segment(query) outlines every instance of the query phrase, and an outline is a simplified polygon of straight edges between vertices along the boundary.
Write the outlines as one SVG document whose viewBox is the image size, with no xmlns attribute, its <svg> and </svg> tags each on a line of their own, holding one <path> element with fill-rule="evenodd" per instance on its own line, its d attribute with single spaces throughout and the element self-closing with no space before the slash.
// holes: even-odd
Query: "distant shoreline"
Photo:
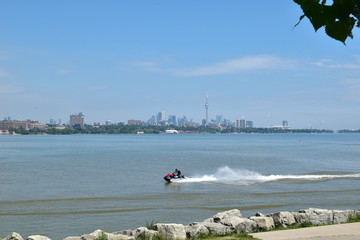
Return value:
<svg viewBox="0 0 360 240">
<path fill-rule="evenodd" d="M 189 127 L 167 126 L 154 126 L 132 125 L 114 125 L 94 127 L 90 125 L 86 125 L 82 128 L 74 128 L 66 127 L 62 128 L 50 127 L 49 126 L 45 129 L 40 129 L 36 128 L 30 129 L 15 129 L 13 128 L 7 129 L 0 135 L 62 135 L 85 134 L 92 134 L 90 135 L 103 134 L 119 135 L 126 134 L 135 134 L 139 135 L 148 134 L 296 134 L 300 133 L 311 134 L 324 134 L 347 133 L 360 133 L 360 130 L 338 130 L 340 131 L 321 129 L 294 129 L 272 128 L 236 128 L 232 127 L 226 128 L 202 127 Z"/>
</svg>

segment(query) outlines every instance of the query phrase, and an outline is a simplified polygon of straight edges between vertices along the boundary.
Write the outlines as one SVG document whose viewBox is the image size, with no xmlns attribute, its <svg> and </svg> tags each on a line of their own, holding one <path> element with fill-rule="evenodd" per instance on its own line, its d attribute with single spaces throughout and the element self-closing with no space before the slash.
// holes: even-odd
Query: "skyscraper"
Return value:
<svg viewBox="0 0 360 240">
<path fill-rule="evenodd" d="M 246 120 L 243 118 L 239 118 L 241 119 L 237 119 L 236 122 L 236 127 L 239 128 L 246 128 Z"/>
<path fill-rule="evenodd" d="M 170 125 L 176 125 L 177 124 L 176 117 L 175 115 L 169 115 L 168 122 Z"/>
<path fill-rule="evenodd" d="M 246 128 L 253 128 L 253 121 L 246 121 Z"/>
<path fill-rule="evenodd" d="M 206 95 L 206 104 L 205 102 L 206 113 L 205 124 L 207 127 L 208 123 L 208 105 L 209 107 L 208 100 L 208 95 Z"/>
<path fill-rule="evenodd" d="M 156 114 L 156 119 L 157 123 L 166 122 L 166 112 L 164 111 L 160 112 L 158 112 L 157 116 Z"/>
<path fill-rule="evenodd" d="M 221 115 L 216 115 L 216 123 L 222 123 L 223 119 L 223 116 Z"/>
<path fill-rule="evenodd" d="M 70 122 L 69 120 L 70 127 L 75 128 L 83 128 L 84 126 L 84 115 L 81 113 L 77 114 L 70 115 Z"/>
<path fill-rule="evenodd" d="M 166 121 L 166 113 L 167 112 L 163 111 L 161 113 L 161 121 L 164 121 L 162 122 Z"/>
</svg>

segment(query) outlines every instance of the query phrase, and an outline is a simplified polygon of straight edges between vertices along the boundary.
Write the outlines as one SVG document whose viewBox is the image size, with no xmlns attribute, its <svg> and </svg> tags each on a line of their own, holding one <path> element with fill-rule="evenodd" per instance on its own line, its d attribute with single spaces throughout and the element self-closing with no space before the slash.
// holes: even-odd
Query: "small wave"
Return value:
<svg viewBox="0 0 360 240">
<path fill-rule="evenodd" d="M 278 175 L 274 174 L 270 175 L 264 175 L 257 172 L 241 169 L 233 169 L 227 166 L 225 166 L 218 169 L 214 174 L 199 176 L 190 177 L 178 181 L 182 183 L 206 182 L 229 183 L 227 184 L 247 185 L 274 181 L 289 180 L 295 180 L 312 181 L 327 180 L 345 178 L 360 178 L 360 173 L 353 173 L 321 174 L 314 174 L 292 175 Z"/>
<path fill-rule="evenodd" d="M 78 211 L 58 212 L 30 212 L 4 213 L 0 213 L 0 216 L 23 216 L 42 215 L 70 215 L 89 214 L 98 214 L 121 213 L 137 211 L 148 211 L 154 209 L 152 208 L 138 208 L 134 209 L 123 209 L 103 210 L 92 210 Z"/>
</svg>

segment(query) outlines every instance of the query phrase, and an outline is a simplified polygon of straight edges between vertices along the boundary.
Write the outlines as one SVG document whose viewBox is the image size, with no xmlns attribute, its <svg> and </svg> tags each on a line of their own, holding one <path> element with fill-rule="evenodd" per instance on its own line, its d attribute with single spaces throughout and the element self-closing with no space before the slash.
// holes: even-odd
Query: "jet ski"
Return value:
<svg viewBox="0 0 360 240">
<path fill-rule="evenodd" d="M 171 182 L 172 179 L 183 179 L 186 177 L 183 175 L 175 175 L 174 173 L 170 173 L 164 176 L 164 180 L 168 182 Z"/>
</svg>

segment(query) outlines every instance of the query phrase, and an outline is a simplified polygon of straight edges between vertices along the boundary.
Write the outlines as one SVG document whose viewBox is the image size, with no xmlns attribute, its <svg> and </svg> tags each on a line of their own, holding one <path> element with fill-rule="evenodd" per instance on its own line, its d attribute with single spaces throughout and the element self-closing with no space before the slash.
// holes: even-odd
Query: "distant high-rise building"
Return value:
<svg viewBox="0 0 360 240">
<path fill-rule="evenodd" d="M 237 119 L 236 122 L 236 127 L 239 128 L 246 128 L 246 120 L 243 118 L 239 118 L 241 119 Z"/>
<path fill-rule="evenodd" d="M 163 111 L 161 113 L 161 121 L 166 121 L 166 113 L 167 112 Z"/>
<path fill-rule="evenodd" d="M 162 122 L 161 121 L 161 112 L 159 112 L 156 116 L 156 123 Z"/>
<path fill-rule="evenodd" d="M 284 120 L 282 123 L 282 125 L 284 129 L 288 129 L 289 128 L 288 123 L 289 122 Z"/>
<path fill-rule="evenodd" d="M 152 125 L 153 124 L 157 123 L 156 122 L 156 118 L 154 115 L 152 116 L 151 117 L 148 121 L 147 123 Z"/>
<path fill-rule="evenodd" d="M 205 125 L 208 125 L 209 121 L 208 123 L 208 105 L 209 107 L 208 100 L 208 95 L 206 95 L 206 100 L 205 104 L 206 112 Z"/>
<path fill-rule="evenodd" d="M 84 126 L 84 115 L 81 113 L 77 114 L 70 115 L 70 122 L 69 120 L 70 127 L 75 128 L 83 128 Z"/>
<path fill-rule="evenodd" d="M 112 125 L 112 120 L 106 120 L 105 123 L 105 125 Z"/>
<path fill-rule="evenodd" d="M 221 115 L 216 115 L 216 123 L 222 123 L 223 119 L 223 116 Z"/>
<path fill-rule="evenodd" d="M 177 121 L 175 120 L 177 120 L 175 115 L 169 115 L 168 122 L 170 125 L 176 125 L 177 123 Z"/>
<path fill-rule="evenodd" d="M 246 121 L 246 128 L 253 128 L 253 121 Z"/>
<path fill-rule="evenodd" d="M 206 119 L 203 119 L 202 122 L 202 126 L 206 126 Z"/>
<path fill-rule="evenodd" d="M 183 116 L 183 118 L 179 118 L 178 121 L 178 125 L 183 126 L 188 124 L 188 121 L 186 116 Z"/>
<path fill-rule="evenodd" d="M 164 111 L 160 112 L 159 111 L 157 115 L 156 116 L 156 122 L 158 123 L 162 123 L 166 122 L 166 112 Z"/>
</svg>

